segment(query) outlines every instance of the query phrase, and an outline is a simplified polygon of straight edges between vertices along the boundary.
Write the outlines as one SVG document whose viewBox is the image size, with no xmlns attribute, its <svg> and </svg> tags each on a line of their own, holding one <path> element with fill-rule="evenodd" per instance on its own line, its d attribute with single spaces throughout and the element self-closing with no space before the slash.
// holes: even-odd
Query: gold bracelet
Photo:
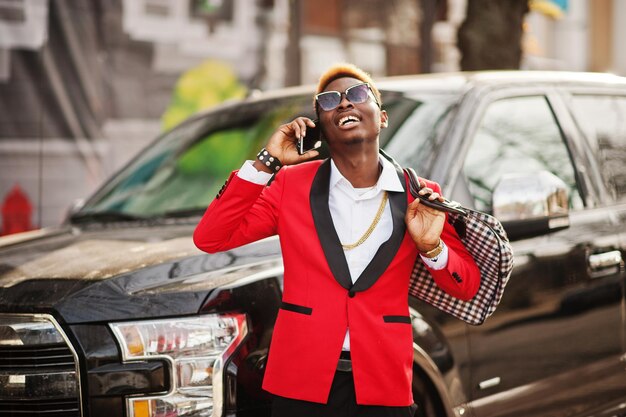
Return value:
<svg viewBox="0 0 626 417">
<path fill-rule="evenodd" d="M 424 253 L 420 252 L 422 256 L 427 257 L 425 258 L 431 259 L 436 258 L 443 250 L 443 243 L 441 239 L 439 239 L 437 246 L 429 251 Z"/>
</svg>

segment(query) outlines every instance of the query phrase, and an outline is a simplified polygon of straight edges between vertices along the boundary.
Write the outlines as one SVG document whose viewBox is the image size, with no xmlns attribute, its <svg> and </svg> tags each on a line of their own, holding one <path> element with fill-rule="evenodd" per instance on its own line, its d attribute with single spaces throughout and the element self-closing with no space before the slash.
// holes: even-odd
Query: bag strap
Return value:
<svg viewBox="0 0 626 417">
<path fill-rule="evenodd" d="M 436 200 L 429 200 L 427 195 L 423 195 L 419 194 L 420 189 L 422 188 L 419 182 L 418 176 L 412 168 L 404 168 L 404 171 L 407 175 L 409 179 L 409 190 L 414 197 L 419 199 L 421 203 L 428 207 L 464 216 L 468 216 L 468 211 L 459 202 L 444 199 L 444 201 Z"/>
<path fill-rule="evenodd" d="M 416 173 L 412 168 L 403 168 L 388 154 L 383 149 L 379 149 L 380 154 L 392 163 L 396 169 L 403 171 L 409 179 L 409 190 L 413 197 L 419 199 L 424 205 L 435 209 L 465 216 L 468 216 L 468 210 L 459 203 L 445 199 L 443 202 L 438 200 L 429 200 L 427 195 L 420 195 L 418 191 L 422 188 Z"/>
</svg>

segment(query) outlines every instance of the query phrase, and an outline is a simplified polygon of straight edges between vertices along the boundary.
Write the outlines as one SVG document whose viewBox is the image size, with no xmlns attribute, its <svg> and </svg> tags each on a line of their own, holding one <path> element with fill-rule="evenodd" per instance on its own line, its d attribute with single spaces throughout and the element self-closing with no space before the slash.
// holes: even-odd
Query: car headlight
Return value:
<svg viewBox="0 0 626 417">
<path fill-rule="evenodd" d="M 112 323 L 110 326 L 121 347 L 124 362 L 155 359 L 166 360 L 170 365 L 170 392 L 157 396 L 127 398 L 127 408 L 129 417 L 171 417 L 186 416 L 190 417 L 221 416 L 223 403 L 223 364 L 241 342 L 247 331 L 245 315 L 239 314 L 230 315 L 205 315 L 172 319 Z"/>
</svg>

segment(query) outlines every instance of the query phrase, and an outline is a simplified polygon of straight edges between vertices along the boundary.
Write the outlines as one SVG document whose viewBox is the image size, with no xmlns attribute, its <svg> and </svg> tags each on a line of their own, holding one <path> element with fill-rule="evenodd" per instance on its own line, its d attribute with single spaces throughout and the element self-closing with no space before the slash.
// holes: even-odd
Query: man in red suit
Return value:
<svg viewBox="0 0 626 417">
<path fill-rule="evenodd" d="M 301 163 L 318 155 L 316 150 L 299 156 L 295 144 L 315 123 L 304 116 L 279 127 L 255 161 L 247 161 L 239 171 L 233 172 L 217 198 L 210 205 L 194 233 L 194 243 L 205 252 L 223 251 L 273 235 L 279 234 L 284 264 L 284 287 L 282 304 L 276 321 L 263 384 L 264 389 L 274 394 L 273 416 L 413 416 L 412 385 L 412 328 L 408 311 L 408 290 L 411 271 L 418 256 L 425 263 L 437 285 L 455 297 L 466 300 L 474 297 L 480 282 L 479 270 L 442 212 L 426 207 L 408 193 L 404 173 L 379 153 L 379 132 L 389 124 L 387 114 L 381 107 L 381 97 L 368 74 L 352 65 L 335 65 L 321 77 L 315 99 L 315 107 L 331 159 Z M 423 179 L 422 193 L 431 193 L 430 199 L 441 198 L 439 185 Z M 267 181 L 275 173 L 275 180 L 267 187 Z"/>
</svg>

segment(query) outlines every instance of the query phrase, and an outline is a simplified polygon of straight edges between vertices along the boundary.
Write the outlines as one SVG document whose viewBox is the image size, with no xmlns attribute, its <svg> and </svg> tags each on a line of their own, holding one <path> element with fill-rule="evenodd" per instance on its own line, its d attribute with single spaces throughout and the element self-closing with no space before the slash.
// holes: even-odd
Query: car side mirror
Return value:
<svg viewBox="0 0 626 417">
<path fill-rule="evenodd" d="M 500 220 L 508 235 L 510 240 L 514 240 L 543 235 L 551 232 L 569 227 L 569 210 L 567 185 L 559 178 L 547 170 L 529 173 L 509 174 L 503 176 L 499 181 L 494 189 L 492 197 L 493 215 Z"/>
</svg>

